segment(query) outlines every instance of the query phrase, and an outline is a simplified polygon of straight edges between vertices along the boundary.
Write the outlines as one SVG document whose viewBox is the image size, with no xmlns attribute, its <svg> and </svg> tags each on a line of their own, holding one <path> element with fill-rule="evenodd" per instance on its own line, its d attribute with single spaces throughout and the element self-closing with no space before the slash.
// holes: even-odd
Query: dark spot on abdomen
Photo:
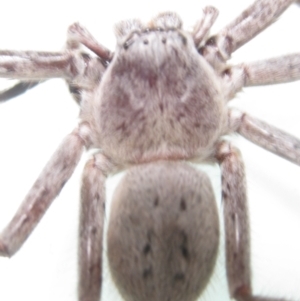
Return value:
<svg viewBox="0 0 300 301">
<path fill-rule="evenodd" d="M 181 272 L 175 274 L 173 279 L 174 279 L 175 282 L 180 281 L 184 281 L 185 280 L 185 276 L 184 273 L 179 273 Z"/>
<path fill-rule="evenodd" d="M 186 209 L 186 203 L 184 199 L 182 198 L 180 202 L 180 209 L 181 211 L 185 211 Z"/>
<path fill-rule="evenodd" d="M 147 267 L 149 268 L 144 269 L 143 274 L 143 278 L 146 279 L 152 276 L 153 274 L 152 267 Z"/>
<path fill-rule="evenodd" d="M 188 245 L 188 239 L 186 234 L 183 230 L 181 234 L 182 236 L 182 241 L 180 247 L 181 253 L 185 260 L 188 260 L 189 258 L 189 253 L 187 243 Z"/>
<path fill-rule="evenodd" d="M 151 245 L 148 243 L 144 246 L 143 251 L 144 255 L 146 255 L 151 252 Z"/>
</svg>

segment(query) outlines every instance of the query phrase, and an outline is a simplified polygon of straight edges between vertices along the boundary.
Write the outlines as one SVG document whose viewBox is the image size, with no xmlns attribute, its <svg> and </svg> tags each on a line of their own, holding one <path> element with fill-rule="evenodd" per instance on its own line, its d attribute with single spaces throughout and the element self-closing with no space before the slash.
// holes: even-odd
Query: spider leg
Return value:
<svg viewBox="0 0 300 301">
<path fill-rule="evenodd" d="M 92 51 L 102 59 L 105 61 L 109 62 L 111 61 L 113 57 L 113 53 L 108 49 L 104 46 L 97 42 L 97 41 L 86 28 L 82 26 L 78 23 L 75 23 L 70 26 L 68 30 L 68 35 L 67 46 L 70 50 L 71 49 L 77 48 L 82 44 Z"/>
<path fill-rule="evenodd" d="M 214 7 L 210 6 L 206 6 L 203 10 L 203 14 L 201 18 L 196 24 L 193 31 L 193 39 L 195 43 L 195 45 L 199 45 L 200 42 L 207 37 L 207 35 L 210 29 L 214 23 L 219 13 L 217 9 Z"/>
<path fill-rule="evenodd" d="M 296 138 L 289 134 L 256 118 L 252 117 L 247 114 L 234 109 L 229 110 L 228 126 L 229 132 L 236 132 L 238 133 L 250 141 L 275 154 L 284 158 L 290 161 L 295 164 L 300 165 L 300 139 Z"/>
<path fill-rule="evenodd" d="M 228 60 L 233 52 L 253 38 L 276 20 L 295 0 L 257 0 L 245 10 L 234 20 L 225 27 L 216 35 L 208 39 L 206 43 L 200 50 L 203 56 L 217 69 L 222 69 L 226 60 Z"/>
<path fill-rule="evenodd" d="M 8 225 L 0 235 L 0 256 L 5 256 L 10 257 L 16 253 L 28 237 L 54 199 L 59 193 L 68 179 L 70 178 L 82 154 L 85 143 L 83 136 L 84 136 L 85 126 L 81 126 L 66 137 L 63 141 L 41 173 L 16 213 Z"/>
<path fill-rule="evenodd" d="M 86 86 L 86 82 L 98 83 L 106 67 L 96 58 L 84 53 L 79 53 L 76 51 L 54 52 L 21 51 L 0 50 L 0 77 L 5 78 L 9 78 L 25 80 L 37 80 L 53 78 L 63 78 L 72 83 L 82 82 Z M 98 72 L 98 75 L 93 74 Z"/>
<path fill-rule="evenodd" d="M 67 79 L 72 79 L 79 73 L 81 61 L 80 57 L 75 57 L 75 54 L 67 52 L 52 52 L 30 51 L 20 51 L 0 50 L 0 77 L 27 80 L 36 80 L 59 77 Z"/>
<path fill-rule="evenodd" d="M 0 91 L 0 102 L 4 102 L 8 100 L 16 97 L 24 93 L 28 90 L 33 88 L 42 82 L 44 81 L 20 81 L 13 86 L 7 89 Z"/>
<path fill-rule="evenodd" d="M 113 53 L 108 49 L 97 42 L 95 38 L 91 35 L 87 29 L 83 27 L 78 23 L 75 23 L 68 28 L 67 49 L 71 51 L 61 52 L 46 52 L 24 51 L 0 51 L 0 77 L 9 78 L 17 78 L 22 80 L 14 86 L 6 90 L 0 92 L 0 102 L 6 101 L 23 93 L 40 83 L 42 79 L 58 77 L 66 79 L 70 89 L 79 91 L 86 86 L 87 81 L 92 84 L 99 82 L 99 76 L 95 76 L 95 66 L 100 77 L 105 68 L 112 59 Z M 75 54 L 74 50 L 78 49 L 81 43 L 95 53 L 101 61 L 97 62 L 97 58 L 91 58 L 88 54 L 80 53 Z M 77 95 L 73 95 L 78 103 L 79 101 Z"/>
<path fill-rule="evenodd" d="M 238 64 L 227 69 L 222 74 L 227 91 L 227 99 L 229 100 L 233 98 L 237 92 L 238 92 L 244 87 L 262 85 L 275 84 L 289 82 L 297 80 L 300 80 L 300 52 L 288 55 L 247 63 Z"/>
<path fill-rule="evenodd" d="M 244 164 L 239 151 L 228 142 L 221 142 L 218 146 L 216 157 L 221 167 L 222 177 L 222 195 L 224 215 L 225 231 L 226 257 L 226 267 L 229 290 L 231 297 L 239 301 L 287 301 L 286 299 L 270 298 L 259 296 L 253 296 L 251 284 L 250 249 L 250 243 L 249 224 L 247 198 Z"/>
<path fill-rule="evenodd" d="M 0 50 L 0 77 L 5 78 L 21 79 L 25 80 L 53 78 L 61 77 L 59 78 L 71 79 L 77 75 L 78 69 L 76 65 L 80 65 L 79 59 L 74 57 L 74 54 L 66 52 L 47 52 L 25 51 L 18 51 Z"/>
<path fill-rule="evenodd" d="M 0 96 L 3 100 L 7 100 L 13 96 L 17 96 L 27 89 L 29 82 L 33 83 L 42 81 L 51 78 L 62 78 L 66 80 L 71 92 L 78 103 L 81 100 L 80 91 L 85 90 L 90 90 L 94 89 L 95 85 L 98 85 L 105 70 L 108 62 L 103 62 L 100 58 L 91 56 L 85 53 L 81 53 L 77 50 L 70 50 L 63 52 L 47 52 L 25 51 L 8 51 L 0 50 L 0 77 L 7 78 L 20 79 L 21 81 L 15 86 L 6 91 L 0 92 Z"/>
<path fill-rule="evenodd" d="M 105 183 L 107 174 L 112 171 L 112 163 L 105 157 L 102 154 L 98 153 L 86 163 L 83 174 L 81 193 L 81 212 L 80 216 L 79 245 L 79 283 L 78 287 L 79 291 L 79 300 L 82 301 L 86 300 L 93 301 L 98 301 L 101 293 L 102 275 L 102 248 L 104 221 L 105 205 Z"/>
</svg>

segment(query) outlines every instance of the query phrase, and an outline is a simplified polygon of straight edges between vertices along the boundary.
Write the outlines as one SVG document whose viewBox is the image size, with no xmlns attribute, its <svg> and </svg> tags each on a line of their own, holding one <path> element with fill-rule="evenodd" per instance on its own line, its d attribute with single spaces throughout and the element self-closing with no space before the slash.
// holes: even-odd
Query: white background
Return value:
<svg viewBox="0 0 300 301">
<path fill-rule="evenodd" d="M 276 297 L 284 296 L 293 300 L 300 300 L 300 243 L 299 239 L 300 221 L 300 168 L 263 150 L 235 135 L 232 139 L 242 151 L 246 164 L 252 236 L 252 246 L 251 250 L 254 292 Z M 120 20 L 135 17 L 147 20 L 161 11 L 171 10 L 180 13 L 186 28 L 191 28 L 201 13 L 201 8 L 208 3 L 215 6 L 221 11 L 214 30 L 225 25 L 250 4 L 253 0 L 216 0 L 198 1 L 188 0 L 175 2 L 165 0 L 153 1 L 103 1 L 99 0 L 73 1 L 54 0 L 50 1 L 19 0 L 15 1 L 2 1 L 0 24 L 0 49 L 46 50 L 55 51 L 62 49 L 65 41 L 67 26 L 78 20 L 89 29 L 100 42 L 113 50 L 114 46 L 113 24 Z M 77 121 L 78 107 L 70 97 L 65 82 L 55 79 L 47 82 L 17 98 L 0 105 L 0 230 L 5 227 L 43 167 L 60 142 L 74 127 Z M 75 301 L 77 289 L 77 238 L 80 174 L 87 156 L 85 156 L 72 177 L 31 236 L 18 253 L 12 259 L 0 258 L 0 301 L 6 301 Z M 232 104 L 300 138 L 300 81 L 289 84 L 245 89 Z M 300 51 L 300 7 L 293 6 L 271 27 L 250 43 L 235 53 L 233 57 L 234 62 L 247 61 Z M 221 246 L 220 255 L 212 281 L 201 300 L 225 301 L 229 299 L 226 284 L 223 250 Z M 111 283 L 105 270 L 102 301 L 121 300 Z M 209 173 L 215 185 L 216 195 L 220 205 L 219 170 L 215 165 Z"/>
</svg>

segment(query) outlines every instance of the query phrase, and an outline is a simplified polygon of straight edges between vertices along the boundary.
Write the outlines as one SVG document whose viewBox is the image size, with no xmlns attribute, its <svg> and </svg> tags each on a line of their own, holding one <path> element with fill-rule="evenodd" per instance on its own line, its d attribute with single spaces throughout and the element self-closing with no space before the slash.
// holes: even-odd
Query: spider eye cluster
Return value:
<svg viewBox="0 0 300 301">
<path fill-rule="evenodd" d="M 154 31 L 161 31 L 178 29 L 182 29 L 182 21 L 176 13 L 172 12 L 165 12 L 161 13 L 155 17 L 147 24 L 142 23 L 140 20 L 136 19 L 127 20 L 119 22 L 115 26 L 115 34 L 118 39 L 123 39 L 135 33 Z"/>
</svg>

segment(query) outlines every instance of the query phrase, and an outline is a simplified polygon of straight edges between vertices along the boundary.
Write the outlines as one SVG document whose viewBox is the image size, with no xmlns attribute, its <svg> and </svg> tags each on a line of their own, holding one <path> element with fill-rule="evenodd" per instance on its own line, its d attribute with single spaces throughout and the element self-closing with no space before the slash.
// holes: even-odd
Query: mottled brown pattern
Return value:
<svg viewBox="0 0 300 301">
<path fill-rule="evenodd" d="M 183 29 L 181 19 L 176 13 L 168 12 L 160 14 L 146 24 L 136 20 L 123 21 L 117 24 L 115 30 L 117 41 L 116 51 L 112 52 L 102 45 L 83 27 L 77 23 L 71 25 L 68 32 L 67 49 L 61 52 L 9 51 L 0 49 L 0 77 L 23 80 L 11 89 L 0 92 L 0 100 L 20 93 L 41 81 L 58 76 L 66 80 L 72 94 L 80 106 L 80 124 L 62 143 L 41 173 L 13 218 L 0 235 L 0 255 L 9 257 L 18 251 L 70 177 L 80 158 L 84 148 L 95 148 L 102 151 L 94 154 L 85 167 L 82 180 L 79 240 L 79 270 L 78 301 L 98 301 L 101 293 L 103 228 L 105 207 L 105 182 L 108 175 L 125 168 L 129 169 L 115 192 L 108 232 L 108 256 L 112 274 L 118 288 L 126 301 L 195 301 L 206 287 L 215 264 L 219 237 L 219 224 L 215 201 L 210 182 L 204 172 L 198 172 L 183 160 L 218 162 L 222 170 L 222 192 L 226 238 L 226 267 L 230 296 L 239 301 L 288 301 L 284 299 L 253 296 L 251 280 L 249 227 L 244 166 L 238 150 L 223 139 L 223 135 L 238 133 L 260 146 L 300 166 L 300 140 L 247 114 L 227 107 L 227 103 L 245 86 L 280 83 L 300 79 L 300 54 L 296 53 L 267 60 L 230 66 L 227 62 L 232 53 L 274 22 L 294 0 L 256 0 L 252 5 L 214 36 L 206 37 L 218 14 L 217 8 L 206 6 L 192 33 Z M 80 50 L 82 44 L 93 53 L 86 54 Z"/>
<path fill-rule="evenodd" d="M 99 153 L 87 162 L 84 170 L 82 182 L 81 195 L 80 227 L 79 232 L 79 283 L 78 290 L 79 300 L 86 300 L 85 296 L 89 295 L 89 300 L 98 300 L 101 292 L 102 274 L 102 248 L 105 206 L 105 183 L 106 177 L 102 171 L 97 166 L 98 162 L 104 161 L 108 160 Z"/>
<path fill-rule="evenodd" d="M 0 249 L 2 244 L 7 254 L 6 256 L 12 256 L 21 246 L 30 234 L 45 212 L 52 202 L 56 195 L 58 195 L 64 184 L 69 178 L 73 172 L 81 156 L 83 149 L 83 140 L 79 137 L 77 129 L 74 132 L 65 138 L 65 139 L 47 164 L 25 199 L 18 211 L 10 223 L 1 234 L 0 239 Z M 2 253 L 1 248 L 0 253 Z"/>
<path fill-rule="evenodd" d="M 126 301 L 136 301 L 148 299 L 153 301 L 168 300 L 195 300 L 205 286 L 210 276 L 215 262 L 219 236 L 218 216 L 213 192 L 209 180 L 205 174 L 182 162 L 158 162 L 154 164 L 146 164 L 132 168 L 119 185 L 114 195 L 112 211 L 108 231 L 108 254 L 112 275 L 122 295 Z"/>
<path fill-rule="evenodd" d="M 248 213 L 246 191 L 246 187 L 243 162 L 237 149 L 225 142 L 219 145 L 219 151 L 217 155 L 221 166 L 222 174 L 222 195 L 225 221 L 226 245 L 226 259 L 227 275 L 230 293 L 231 297 L 237 297 L 236 292 L 240 286 L 250 285 L 251 281 L 250 262 L 250 243 L 249 228 Z"/>
<path fill-rule="evenodd" d="M 132 42 L 128 49 L 116 51 L 115 56 L 99 88 L 99 98 L 101 102 L 95 100 L 99 110 L 95 111 L 100 116 L 95 116 L 95 122 L 100 122 L 101 133 L 99 131 L 105 153 L 112 155 L 122 162 L 150 161 L 160 153 L 162 157 L 174 156 L 175 153 L 178 158 L 194 156 L 213 145 L 222 125 L 222 116 L 225 102 L 221 96 L 219 86 L 215 84 L 216 79 L 210 68 L 199 56 L 195 50 L 191 38 L 186 34 L 187 42 L 186 49 L 182 48 L 182 33 L 178 34 L 176 31 L 164 32 L 155 32 L 151 31 L 148 35 L 149 43 L 146 47 L 143 43 L 146 33 L 142 33 L 140 38 L 138 33 L 131 37 Z M 164 45 L 161 41 L 162 37 L 167 37 L 167 45 L 157 47 L 157 43 Z M 118 143 L 124 139 L 125 134 L 126 140 L 122 149 L 118 147 Z M 193 127 L 194 123 L 198 124 L 197 130 Z M 115 128 L 123 130 L 115 132 Z M 139 48 L 144 47 L 145 53 Z M 165 151 L 163 144 L 167 144 Z M 176 67 L 177 72 L 173 72 Z M 147 143 L 151 140 L 152 144 Z"/>
</svg>

